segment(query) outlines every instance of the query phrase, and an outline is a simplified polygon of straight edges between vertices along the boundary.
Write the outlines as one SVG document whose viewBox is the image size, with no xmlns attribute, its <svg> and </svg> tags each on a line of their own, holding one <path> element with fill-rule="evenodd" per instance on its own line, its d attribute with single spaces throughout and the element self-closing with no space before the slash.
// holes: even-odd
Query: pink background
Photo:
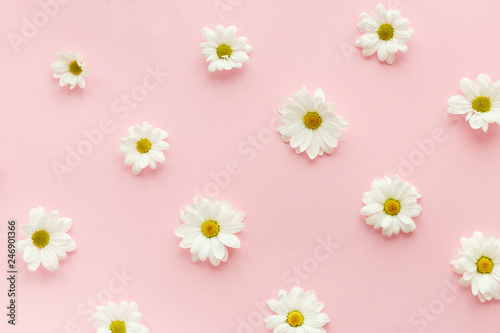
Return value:
<svg viewBox="0 0 500 333">
<path fill-rule="evenodd" d="M 0 83 L 0 98 L 2 102 L 0 168 L 1 269 L 5 271 L 7 218 L 16 218 L 19 225 L 27 222 L 29 209 L 42 205 L 74 220 L 70 233 L 80 247 L 53 273 L 40 269 L 32 274 L 18 257 L 18 326 L 8 326 L 2 310 L 1 331 L 50 333 L 93 332 L 89 301 L 138 301 L 143 323 L 153 332 L 267 332 L 262 319 L 272 312 L 259 306 L 278 288 L 290 289 L 298 282 L 305 289 L 315 289 L 332 321 L 326 326 L 328 332 L 357 332 L 396 333 L 498 330 L 499 302 L 481 303 L 468 289 L 459 287 L 449 264 L 458 249 L 460 236 L 470 237 L 475 230 L 499 235 L 498 204 L 500 149 L 500 127 L 491 124 L 488 134 L 472 130 L 461 116 L 446 116 L 447 98 L 459 93 L 459 79 L 485 73 L 498 80 L 497 14 L 500 4 L 492 0 L 462 1 L 399 0 L 389 6 L 400 9 L 416 32 L 406 54 L 397 53 L 395 65 L 380 64 L 376 57 L 364 58 L 354 44 L 360 12 L 374 12 L 377 1 L 244 0 L 68 1 L 45 23 L 38 1 L 3 0 L 0 15 L 2 73 Z M 306 155 L 298 155 L 269 128 L 281 99 L 305 85 L 311 91 L 321 86 L 329 102 L 337 103 L 338 114 L 352 123 L 335 154 L 310 161 Z M 246 229 L 239 235 L 243 248 L 230 251 L 229 261 L 214 269 L 208 262 L 192 264 L 188 251 L 180 248 L 174 229 L 181 223 L 177 214 L 184 204 L 191 202 L 196 191 L 215 191 L 218 200 L 232 200 L 234 208 L 246 211 Z M 363 222 L 360 212 L 362 193 L 369 189 L 372 178 L 398 173 L 420 190 L 423 210 L 414 233 L 386 238 Z M 219 23 L 238 26 L 238 35 L 247 37 L 254 50 L 243 69 L 210 74 L 199 48 L 202 26 L 214 27 Z M 135 177 L 118 152 L 121 137 L 127 136 L 127 127 L 145 121 L 170 132 L 166 163 Z M 62 48 L 82 53 L 92 76 L 87 79 L 87 89 L 60 88 L 49 67 Z M 66 146 L 75 149 L 86 140 L 81 131 L 96 129 L 104 118 L 112 121 L 112 128 L 77 166 L 58 180 L 51 163 L 65 163 Z M 113 112 L 123 94 L 138 93 L 149 66 L 170 74 L 126 115 Z M 22 35 L 23 16 L 32 22 L 34 14 L 40 26 L 15 53 L 7 34 Z M 338 244 L 330 254 L 320 249 L 318 237 Z M 120 284 L 112 274 L 123 270 L 134 279 Z M 0 283 L 0 299 L 5 309 L 7 284 L 3 277 Z M 222 176 L 227 164 L 238 162 L 234 175 Z M 226 11 L 217 13 L 216 5 L 226 4 Z M 214 175 L 219 173 L 221 185 L 214 185 Z M 426 144 L 420 149 L 415 140 Z"/>
</svg>

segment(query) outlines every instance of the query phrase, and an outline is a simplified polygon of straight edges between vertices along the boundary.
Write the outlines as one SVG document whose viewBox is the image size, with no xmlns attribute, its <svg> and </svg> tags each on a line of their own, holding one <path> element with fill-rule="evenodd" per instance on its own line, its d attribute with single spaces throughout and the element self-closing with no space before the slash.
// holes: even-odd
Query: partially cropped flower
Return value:
<svg viewBox="0 0 500 333">
<path fill-rule="evenodd" d="M 419 215 L 422 209 L 416 200 L 421 197 L 414 186 L 407 182 L 402 182 L 399 176 L 392 178 L 386 176 L 382 179 L 376 178 L 372 183 L 370 191 L 363 194 L 363 203 L 366 205 L 361 208 L 361 214 L 368 216 L 365 220 L 368 225 L 373 225 L 374 229 L 382 228 L 382 234 L 389 237 L 400 232 L 400 230 L 405 233 L 413 232 L 416 228 L 413 218 Z"/>
<path fill-rule="evenodd" d="M 282 141 L 289 142 L 291 147 L 299 154 L 306 151 L 310 159 L 314 159 L 319 155 L 323 155 L 323 153 L 332 154 L 334 149 L 338 144 L 338 140 L 344 139 L 344 134 L 341 132 L 348 127 L 349 123 L 343 118 L 335 115 L 336 104 L 330 103 L 326 103 L 324 94 L 321 89 L 317 89 L 312 97 L 304 86 L 297 94 L 292 94 L 292 98 L 283 98 L 283 104 L 278 109 L 281 114 L 280 119 L 282 124 L 277 128 L 278 132 L 282 134 Z"/>
<path fill-rule="evenodd" d="M 64 50 L 62 52 L 57 54 L 59 60 L 52 64 L 51 68 L 54 72 L 53 76 L 59 79 L 60 86 L 65 86 L 69 84 L 71 90 L 78 84 L 80 88 L 85 88 L 85 76 L 90 76 L 90 72 L 86 68 L 86 64 L 83 62 L 81 53 L 75 53 L 77 54 Z"/>
<path fill-rule="evenodd" d="M 363 47 L 363 56 L 370 56 L 377 52 L 379 61 L 391 64 L 394 62 L 395 56 L 398 51 L 407 52 L 407 47 L 406 42 L 410 40 L 415 31 L 409 27 L 409 20 L 402 17 L 398 10 L 386 10 L 382 4 L 377 4 L 374 17 L 366 13 L 361 14 L 362 21 L 358 23 L 358 28 L 363 34 L 356 42 L 356 46 Z"/>
<path fill-rule="evenodd" d="M 482 303 L 492 299 L 500 300 L 500 241 L 496 239 L 492 234 L 488 234 L 485 238 L 481 232 L 475 231 L 472 238 L 463 237 L 460 239 L 461 247 L 451 263 L 454 271 L 462 276 L 458 283 L 462 286 L 471 286 L 473 295 L 477 295 Z"/>
<path fill-rule="evenodd" d="M 94 328 L 97 333 L 149 333 L 149 329 L 144 325 L 140 323 L 142 315 L 138 310 L 138 306 L 136 302 L 129 303 L 124 301 L 117 305 L 116 303 L 110 302 L 106 306 L 102 305 L 97 306 L 97 311 L 94 315 Z"/>
<path fill-rule="evenodd" d="M 252 52 L 252 47 L 246 42 L 248 41 L 246 37 L 236 37 L 237 28 L 234 26 L 230 26 L 226 29 L 221 25 L 217 25 L 215 32 L 207 27 L 203 28 L 202 32 L 205 42 L 200 44 L 202 50 L 201 53 L 207 58 L 207 62 L 210 62 L 208 69 L 210 72 L 226 70 L 230 70 L 233 68 L 242 68 L 242 63 L 249 60 L 248 53 Z"/>
<path fill-rule="evenodd" d="M 326 332 L 323 326 L 330 321 L 327 315 L 321 312 L 324 306 L 323 302 L 318 302 L 314 291 L 305 292 L 299 287 L 294 287 L 289 294 L 284 290 L 280 290 L 279 295 L 279 300 L 271 299 L 267 301 L 269 308 L 276 314 L 265 318 L 266 327 L 274 330 L 274 333 L 322 333 Z"/>
<path fill-rule="evenodd" d="M 234 234 L 243 230 L 245 226 L 242 222 L 245 216 L 244 212 L 237 210 L 232 210 L 232 204 L 228 201 L 219 202 L 212 197 L 204 199 L 195 196 L 193 204 L 185 204 L 185 210 L 180 211 L 180 219 L 184 223 L 175 230 L 176 235 L 183 238 L 180 243 L 180 247 L 190 249 L 193 262 L 204 261 L 208 258 L 213 266 L 218 266 L 221 261 L 226 262 L 228 258 L 228 251 L 226 247 L 240 248 L 240 240 Z"/>
<path fill-rule="evenodd" d="M 119 151 L 122 155 L 126 156 L 124 164 L 133 166 L 132 170 L 134 175 L 138 175 L 141 171 L 149 165 L 154 170 L 157 166 L 157 162 L 161 163 L 165 162 L 165 156 L 162 151 L 169 148 L 169 144 L 163 140 L 168 137 L 168 133 L 158 128 L 153 129 L 153 127 L 146 122 L 143 122 L 142 126 L 136 125 L 128 128 L 129 136 L 121 139 L 121 147 Z"/>
<path fill-rule="evenodd" d="M 490 123 L 500 123 L 500 81 L 492 82 L 489 76 L 485 74 L 479 74 L 475 82 L 467 78 L 462 78 L 460 82 L 460 88 L 463 94 L 452 96 L 448 101 L 449 104 L 448 111 L 453 114 L 466 114 L 466 121 L 469 121 L 470 126 L 474 129 L 481 129 L 486 133 Z"/>
<path fill-rule="evenodd" d="M 39 267 L 40 263 L 49 271 L 56 271 L 59 267 L 59 260 L 63 260 L 67 258 L 67 252 L 71 252 L 76 250 L 77 246 L 76 242 L 67 233 L 72 225 L 71 219 L 61 217 L 56 210 L 46 213 L 42 206 L 30 211 L 29 216 L 29 223 L 21 225 L 20 230 L 22 236 L 27 238 L 23 240 L 20 240 L 15 244 L 18 252 L 24 251 L 23 256 L 23 260 L 28 263 L 28 269 L 33 272 Z"/>
</svg>

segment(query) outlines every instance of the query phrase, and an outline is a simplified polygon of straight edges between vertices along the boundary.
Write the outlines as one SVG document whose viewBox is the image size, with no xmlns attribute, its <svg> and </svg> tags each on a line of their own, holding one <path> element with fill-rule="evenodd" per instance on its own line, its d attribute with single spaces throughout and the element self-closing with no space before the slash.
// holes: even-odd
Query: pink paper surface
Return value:
<svg viewBox="0 0 500 333">
<path fill-rule="evenodd" d="M 44 15 L 38 1 L 3 0 L 0 15 L 2 72 L 0 83 L 0 99 L 2 103 L 0 166 L 0 266 L 5 273 L 7 220 L 14 217 L 20 225 L 27 222 L 30 209 L 41 205 L 74 220 L 70 234 L 80 246 L 54 273 L 41 268 L 32 274 L 19 255 L 17 326 L 6 325 L 7 280 L 0 279 L 1 332 L 94 333 L 91 317 L 97 304 L 125 300 L 138 302 L 143 322 L 153 332 L 269 333 L 262 320 L 272 312 L 264 304 L 279 288 L 289 290 L 296 285 L 316 290 L 331 320 L 326 332 L 362 332 L 389 333 L 486 331 L 498 329 L 499 302 L 481 303 L 468 288 L 460 288 L 449 263 L 457 251 L 460 236 L 471 237 L 474 230 L 500 235 L 497 213 L 500 153 L 500 129 L 493 123 L 487 134 L 470 128 L 462 116 L 446 115 L 448 97 L 459 93 L 459 79 L 485 73 L 498 81 L 497 15 L 500 3 L 494 1 L 402 0 L 384 4 L 399 9 L 416 32 L 405 55 L 398 52 L 394 65 L 380 64 L 376 57 L 364 58 L 354 44 L 360 12 L 374 13 L 376 1 L 250 1 L 246 0 L 90 1 L 71 0 L 46 8 L 53 16 Z M 275 131 L 277 108 L 283 98 L 305 85 L 311 92 L 319 86 L 351 125 L 335 153 L 310 161 L 305 153 L 297 156 Z M 198 193 L 233 202 L 233 207 L 247 212 L 240 250 L 230 250 L 228 262 L 214 269 L 208 262 L 192 264 L 188 250 L 180 248 L 174 230 L 180 223 L 179 210 Z M 360 214 L 361 198 L 374 178 L 398 173 L 419 189 L 423 210 L 414 233 L 386 238 L 365 224 Z M 220 24 L 238 26 L 238 36 L 247 36 L 254 50 L 242 69 L 210 74 L 199 47 L 202 27 Z M 169 132 L 166 162 L 135 177 L 117 150 L 129 126 L 145 121 Z M 49 68 L 62 48 L 82 54 L 92 74 L 85 89 L 61 88 Z M 59 179 L 52 164 L 66 164 L 67 149 L 85 152 Z M 156 87 L 145 91 L 143 84 L 155 85 L 148 72 L 157 70 L 168 75 L 158 77 Z M 9 40 L 14 34 L 25 38 L 16 51 Z M 127 107 L 121 96 L 135 94 L 134 107 Z M 40 26 L 29 32 L 24 18 Z M 107 132 L 100 137 L 95 130 L 102 126 Z M 96 135 L 90 144 L 84 131 Z"/>
</svg>

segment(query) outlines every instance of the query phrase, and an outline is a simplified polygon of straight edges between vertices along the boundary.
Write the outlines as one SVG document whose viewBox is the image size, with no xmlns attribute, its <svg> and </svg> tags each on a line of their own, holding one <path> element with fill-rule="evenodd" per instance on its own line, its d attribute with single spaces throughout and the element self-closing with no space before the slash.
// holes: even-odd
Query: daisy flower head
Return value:
<svg viewBox="0 0 500 333">
<path fill-rule="evenodd" d="M 124 301 L 117 305 L 110 301 L 106 306 L 102 305 L 97 306 L 97 311 L 94 315 L 94 328 L 97 333 L 149 333 L 149 329 L 144 325 L 140 323 L 142 315 L 138 310 L 138 306 L 136 302 L 129 303 Z"/>
<path fill-rule="evenodd" d="M 332 154 L 334 149 L 338 144 L 338 140 L 344 139 L 344 135 L 341 130 L 348 128 L 349 124 L 345 119 L 334 114 L 337 105 L 330 103 L 326 103 L 324 94 L 321 89 L 317 89 L 312 97 L 304 86 L 297 94 L 292 94 L 292 98 L 283 98 L 283 104 L 279 108 L 281 124 L 277 129 L 282 136 L 283 141 L 289 143 L 292 148 L 299 154 L 306 151 L 308 156 L 311 160 L 324 153 Z"/>
<path fill-rule="evenodd" d="M 40 263 L 49 271 L 56 271 L 59 267 L 59 260 L 63 260 L 67 258 L 67 252 L 71 252 L 76 250 L 77 246 L 76 242 L 67 233 L 72 225 L 71 219 L 64 217 L 60 217 L 58 211 L 51 211 L 46 213 L 43 207 L 31 209 L 29 216 L 29 223 L 21 225 L 20 230 L 22 236 L 27 238 L 23 240 L 19 240 L 16 244 L 16 248 L 18 252 L 23 251 L 23 259 L 28 265 L 28 271 L 34 271 L 39 267 Z"/>
<path fill-rule="evenodd" d="M 403 182 L 397 174 L 393 179 L 386 176 L 381 179 L 377 178 L 373 180 L 370 190 L 363 194 L 362 200 L 365 205 L 361 209 L 361 214 L 367 216 L 365 220 L 368 225 L 372 225 L 376 229 L 382 228 L 382 235 L 389 237 L 400 232 L 407 233 L 412 232 L 417 228 L 412 218 L 420 215 L 422 208 L 416 201 L 421 197 L 414 186 L 407 182 Z"/>
<path fill-rule="evenodd" d="M 213 197 L 201 199 L 195 196 L 194 203 L 185 205 L 185 210 L 180 211 L 180 219 L 184 223 L 175 230 L 176 235 L 183 238 L 180 244 L 180 248 L 190 248 L 190 250 L 193 262 L 204 261 L 208 258 L 213 266 L 218 266 L 221 261 L 226 262 L 228 258 L 228 251 L 226 247 L 236 248 L 240 248 L 240 240 L 234 234 L 243 230 L 245 226 L 242 222 L 245 216 L 244 212 L 237 210 L 232 210 L 232 204 L 228 201 L 219 202 Z"/>
<path fill-rule="evenodd" d="M 481 129 L 486 133 L 490 123 L 500 123 L 500 81 L 492 82 L 489 76 L 485 74 L 479 74 L 475 82 L 468 78 L 462 78 L 460 82 L 460 88 L 463 94 L 450 97 L 448 101 L 449 104 L 448 111 L 453 114 L 466 114 L 466 121 L 469 121 L 470 126 L 474 129 Z"/>
<path fill-rule="evenodd" d="M 208 69 L 210 72 L 226 70 L 230 70 L 233 68 L 241 68 L 244 62 L 248 61 L 249 59 L 248 53 L 252 52 L 252 47 L 246 42 L 248 41 L 246 37 L 236 37 L 237 28 L 234 26 L 230 26 L 226 28 L 219 24 L 214 31 L 207 27 L 202 28 L 202 34 L 205 41 L 199 45 L 202 49 L 201 53 L 208 59 L 205 61 L 210 62 Z"/>
<path fill-rule="evenodd" d="M 314 291 L 304 291 L 299 287 L 294 287 L 289 294 L 284 290 L 280 290 L 279 295 L 279 300 L 271 299 L 267 301 L 269 308 L 276 314 L 270 316 L 265 319 L 265 323 L 268 329 L 273 329 L 275 333 L 322 333 L 326 332 L 323 326 L 330 321 L 327 315 L 321 312 L 323 310 L 324 304 L 318 301 Z"/>
<path fill-rule="evenodd" d="M 378 56 L 379 61 L 391 64 L 394 62 L 397 51 L 406 52 L 408 48 L 406 42 L 410 40 L 415 31 L 409 27 L 409 20 L 402 17 L 398 10 L 387 10 L 381 3 L 376 6 L 374 17 L 366 13 L 361 14 L 362 21 L 358 23 L 358 28 L 364 34 L 356 40 L 356 46 L 364 48 L 362 52 L 364 56 L 370 56 L 376 52 Z"/>
<path fill-rule="evenodd" d="M 132 170 L 134 175 L 138 175 L 141 171 L 149 165 L 154 170 L 157 166 L 157 162 L 161 163 L 165 162 L 165 156 L 162 151 L 169 148 L 169 144 L 163 140 L 168 137 L 168 133 L 165 131 L 158 128 L 153 129 L 151 125 L 146 122 L 143 122 L 142 126 L 136 124 L 136 125 L 128 128 L 129 136 L 121 139 L 121 147 L 119 151 L 122 155 L 126 156 L 124 163 L 127 165 L 133 165 Z"/>
<path fill-rule="evenodd" d="M 54 72 L 53 75 L 55 78 L 59 78 L 59 82 L 61 87 L 65 86 L 69 84 L 71 90 L 78 84 L 80 88 L 85 88 L 85 76 L 90 76 L 90 72 L 86 68 L 86 64 L 83 62 L 81 53 L 75 53 L 77 54 L 64 50 L 62 52 L 57 54 L 59 60 L 52 64 L 51 68 Z"/>
<path fill-rule="evenodd" d="M 456 273 L 462 274 L 459 284 L 466 287 L 471 286 L 473 295 L 478 296 L 481 302 L 493 299 L 500 300 L 500 241 L 496 239 L 492 234 L 488 234 L 485 238 L 482 232 L 476 231 L 471 238 L 462 237 L 460 240 L 461 247 L 458 251 L 458 253 L 450 263 Z"/>
</svg>

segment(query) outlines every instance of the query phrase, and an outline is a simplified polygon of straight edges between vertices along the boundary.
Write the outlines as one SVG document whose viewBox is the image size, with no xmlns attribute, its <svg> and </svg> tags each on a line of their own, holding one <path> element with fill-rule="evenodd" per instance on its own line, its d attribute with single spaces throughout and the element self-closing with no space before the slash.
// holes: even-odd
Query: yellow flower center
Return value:
<svg viewBox="0 0 500 333">
<path fill-rule="evenodd" d="M 82 70 L 83 69 L 79 66 L 77 60 L 73 61 L 69 64 L 69 70 L 72 74 L 77 75 L 81 74 Z"/>
<path fill-rule="evenodd" d="M 146 153 L 150 150 L 152 145 L 150 140 L 145 138 L 143 138 L 138 141 L 137 142 L 137 147 L 136 145 L 137 150 L 141 153 Z"/>
<path fill-rule="evenodd" d="M 490 111 L 491 107 L 491 101 L 489 97 L 481 96 L 479 96 L 475 98 L 472 103 L 472 108 L 478 112 L 484 113 Z"/>
<path fill-rule="evenodd" d="M 387 41 L 392 39 L 394 35 L 394 30 L 391 24 L 387 23 L 383 23 L 385 24 L 381 24 L 377 32 L 378 35 L 381 40 Z"/>
<path fill-rule="evenodd" d="M 477 271 L 482 274 L 487 274 L 491 273 L 492 270 L 494 265 L 493 261 L 489 258 L 484 256 L 480 256 L 482 257 L 477 261 L 476 265 L 477 267 Z"/>
<path fill-rule="evenodd" d="M 42 248 L 48 245 L 50 238 L 50 236 L 48 232 L 44 230 L 39 230 L 34 233 L 33 234 L 31 239 L 32 239 L 34 245 L 38 248 Z"/>
<path fill-rule="evenodd" d="M 222 44 L 218 46 L 217 50 L 217 54 L 220 59 L 228 59 L 231 55 L 233 51 L 232 50 L 230 46 L 226 44 Z"/>
<path fill-rule="evenodd" d="M 220 228 L 220 227 L 216 221 L 212 220 L 207 220 L 202 224 L 201 229 L 202 234 L 208 238 L 211 238 L 217 236 L 219 232 Z"/>
<path fill-rule="evenodd" d="M 287 319 L 288 324 L 293 327 L 301 326 L 303 324 L 304 320 L 304 318 L 302 314 L 298 311 L 293 311 L 288 314 Z"/>
<path fill-rule="evenodd" d="M 316 112 L 307 112 L 307 113 L 303 118 L 304 125 L 308 128 L 314 130 L 321 126 L 322 120 L 321 116 Z"/>
<path fill-rule="evenodd" d="M 117 320 L 112 322 L 109 328 L 112 333 L 126 333 L 126 327 L 124 322 L 122 321 Z"/>
<path fill-rule="evenodd" d="M 401 206 L 398 200 L 392 199 L 387 199 L 385 203 L 384 204 L 384 210 L 386 214 L 390 215 L 394 215 L 398 214 L 401 209 Z"/>
</svg>

